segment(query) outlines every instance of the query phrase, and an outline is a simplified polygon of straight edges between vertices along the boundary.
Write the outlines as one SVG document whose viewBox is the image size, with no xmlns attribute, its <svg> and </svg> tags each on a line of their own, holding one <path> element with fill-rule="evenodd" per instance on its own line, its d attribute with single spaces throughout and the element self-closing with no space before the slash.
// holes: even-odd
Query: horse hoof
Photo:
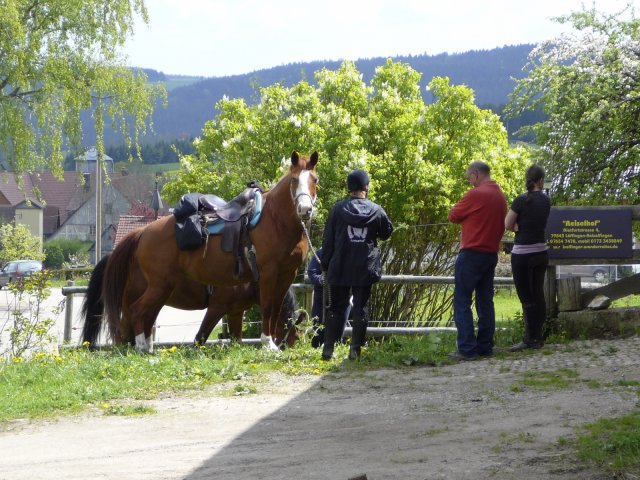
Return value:
<svg viewBox="0 0 640 480">
<path fill-rule="evenodd" d="M 146 341 L 144 334 L 140 334 L 135 336 L 135 347 L 136 351 L 140 354 L 149 353 L 150 348 Z"/>
<path fill-rule="evenodd" d="M 279 351 L 279 349 L 275 343 L 273 341 L 272 337 L 264 334 L 261 334 L 261 342 L 264 348 L 274 351 Z"/>
</svg>

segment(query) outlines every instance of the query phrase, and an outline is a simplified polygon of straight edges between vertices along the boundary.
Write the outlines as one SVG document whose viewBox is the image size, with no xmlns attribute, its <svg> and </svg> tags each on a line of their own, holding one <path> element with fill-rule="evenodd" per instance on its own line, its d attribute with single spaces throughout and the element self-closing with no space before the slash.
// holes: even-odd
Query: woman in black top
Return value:
<svg viewBox="0 0 640 480">
<path fill-rule="evenodd" d="M 513 201 L 505 219 L 505 228 L 515 232 L 515 240 L 511 255 L 512 272 L 517 293 L 521 303 L 525 330 L 523 341 L 513 346 L 510 351 L 519 351 L 530 348 L 541 348 L 543 344 L 543 325 L 546 318 L 546 305 L 544 295 L 544 279 L 548 263 L 548 256 L 545 238 L 545 231 L 550 209 L 550 198 L 542 191 L 544 180 L 545 170 L 537 165 L 531 165 L 526 172 L 526 183 L 527 193 L 520 195 Z"/>
</svg>

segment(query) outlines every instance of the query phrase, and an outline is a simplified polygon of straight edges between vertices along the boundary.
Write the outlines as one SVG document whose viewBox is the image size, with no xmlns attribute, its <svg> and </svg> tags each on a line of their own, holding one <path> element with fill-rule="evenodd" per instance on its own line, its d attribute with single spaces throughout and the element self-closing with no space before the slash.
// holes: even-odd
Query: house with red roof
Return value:
<svg viewBox="0 0 640 480">
<path fill-rule="evenodd" d="M 59 238 L 76 239 L 86 242 L 95 243 L 96 225 L 95 175 L 90 172 L 64 172 L 61 180 L 48 171 L 18 176 L 9 172 L 0 173 L 0 221 L 15 222 L 16 206 L 30 199 L 36 200 L 43 210 L 42 234 L 44 241 Z M 151 205 L 154 195 L 152 179 L 150 175 L 111 173 L 102 188 L 102 211 L 103 221 L 102 244 L 102 254 L 108 253 L 113 249 L 117 226 L 121 216 L 129 213 L 132 207 L 139 204 Z M 95 259 L 95 251 L 90 255 Z"/>
</svg>

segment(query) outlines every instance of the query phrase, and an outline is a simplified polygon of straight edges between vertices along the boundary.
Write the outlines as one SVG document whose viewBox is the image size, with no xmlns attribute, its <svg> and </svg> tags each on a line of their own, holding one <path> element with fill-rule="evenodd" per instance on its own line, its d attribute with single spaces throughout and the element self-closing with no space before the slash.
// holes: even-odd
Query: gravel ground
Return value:
<svg viewBox="0 0 640 480">
<path fill-rule="evenodd" d="M 397 479 L 604 479 L 608 475 L 576 462 L 570 449 L 559 438 L 572 438 L 576 427 L 600 418 L 615 417 L 639 409 L 638 387 L 620 387 L 619 380 L 640 381 L 640 337 L 616 340 L 577 342 L 566 345 L 550 345 L 539 351 L 439 367 L 343 371 L 319 377 L 270 376 L 258 383 L 258 394 L 233 397 L 220 397 L 221 386 L 196 394 L 168 396 L 144 403 L 157 409 L 155 414 L 138 417 L 104 416 L 99 409 L 47 421 L 16 421 L 0 427 L 0 479 L 115 479 L 346 479 L 366 473 L 368 480 Z M 554 372 L 570 379 L 567 388 L 536 388 L 522 384 L 526 374 L 540 379 L 544 372 Z"/>
</svg>

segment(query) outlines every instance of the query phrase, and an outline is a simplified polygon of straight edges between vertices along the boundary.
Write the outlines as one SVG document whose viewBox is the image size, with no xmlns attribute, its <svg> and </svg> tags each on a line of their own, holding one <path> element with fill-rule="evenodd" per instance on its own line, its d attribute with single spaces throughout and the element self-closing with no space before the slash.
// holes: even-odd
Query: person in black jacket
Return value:
<svg viewBox="0 0 640 480">
<path fill-rule="evenodd" d="M 324 277 L 321 265 L 318 259 L 322 257 L 322 248 L 318 248 L 315 255 L 312 255 L 308 266 L 307 273 L 310 283 L 314 286 L 313 291 L 313 299 L 311 312 L 314 328 L 314 335 L 311 341 L 312 347 L 317 348 L 324 344 L 324 314 L 323 309 L 324 287 L 323 289 Z M 343 333 L 351 310 L 351 300 L 348 304 L 344 314 L 343 320 L 339 326 L 338 331 L 337 340 L 342 340 Z"/>
<path fill-rule="evenodd" d="M 368 306 L 372 285 L 381 278 L 381 267 L 377 239 L 386 240 L 391 236 L 393 229 L 392 223 L 381 206 L 367 199 L 369 187 L 369 176 L 364 170 L 356 169 L 347 176 L 347 186 L 351 197 L 337 203 L 330 212 L 324 232 L 321 263 L 326 275 L 326 282 L 329 286 L 330 302 L 327 318 L 325 322 L 325 335 L 322 358 L 327 360 L 333 357 L 334 344 L 339 333 L 339 324 L 342 320 L 351 294 L 353 295 L 352 322 L 352 340 L 348 359 L 358 359 L 365 339 L 368 320 Z"/>
</svg>

